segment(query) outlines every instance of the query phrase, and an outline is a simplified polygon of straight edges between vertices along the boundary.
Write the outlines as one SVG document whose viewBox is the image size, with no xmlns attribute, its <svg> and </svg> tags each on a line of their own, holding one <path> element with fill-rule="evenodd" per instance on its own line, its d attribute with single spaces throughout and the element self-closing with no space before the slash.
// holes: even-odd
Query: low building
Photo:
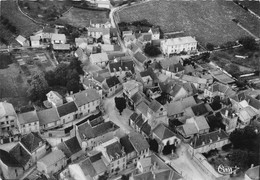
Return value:
<svg viewBox="0 0 260 180">
<path fill-rule="evenodd" d="M 179 79 L 184 82 L 188 82 L 193 83 L 194 86 L 199 90 L 204 90 L 207 86 L 208 84 L 207 79 L 199 78 L 200 77 L 185 75 L 185 74 Z"/>
<path fill-rule="evenodd" d="M 82 149 L 76 137 L 76 136 L 73 137 L 57 145 L 57 148 L 62 151 L 65 155 L 67 160 L 67 164 L 68 164 L 75 161 L 76 160 L 81 157 L 84 153 L 82 150 Z"/>
<path fill-rule="evenodd" d="M 60 150 L 54 150 L 54 151 L 50 153 L 41 159 L 40 158 L 37 162 L 37 170 L 45 174 L 51 175 L 63 169 L 67 164 L 66 157 L 64 153 Z"/>
<path fill-rule="evenodd" d="M 260 178 L 260 166 L 258 165 L 259 166 L 252 167 L 248 169 L 245 173 L 245 180 L 256 180 Z"/>
<path fill-rule="evenodd" d="M 225 130 L 227 133 L 231 133 L 232 132 L 237 128 L 238 122 L 238 117 L 236 113 L 235 114 L 235 110 L 230 107 L 226 107 L 222 109 L 221 110 L 220 112 L 223 119 L 222 123 L 225 125 Z"/>
<path fill-rule="evenodd" d="M 103 18 L 99 18 L 97 19 L 91 19 L 90 22 L 90 26 L 96 28 L 109 28 L 111 27 L 111 23 L 110 23 L 109 19 Z"/>
<path fill-rule="evenodd" d="M 140 91 L 143 92 L 143 85 L 141 83 L 134 80 L 129 80 L 131 81 L 128 81 L 124 83 L 123 84 L 123 93 L 124 97 L 126 97 L 129 102 L 129 100 L 135 93 L 136 93 Z"/>
<path fill-rule="evenodd" d="M 60 118 L 56 109 L 57 108 L 50 108 L 52 109 L 47 109 L 39 111 L 37 113 L 39 120 L 40 129 L 42 130 L 46 130 L 57 127 L 62 125 L 60 119 Z"/>
<path fill-rule="evenodd" d="M 129 58 L 129 59 L 124 60 L 116 59 L 113 61 L 112 62 L 110 61 L 108 66 L 111 76 L 116 76 L 122 79 L 126 77 L 127 75 L 130 76 L 134 74 L 135 74 L 135 72 L 134 63 L 130 57 Z"/>
<path fill-rule="evenodd" d="M 154 27 L 150 28 L 151 29 L 147 32 L 150 33 L 152 36 L 152 40 L 159 40 L 160 38 L 160 31 L 159 27 Z"/>
<path fill-rule="evenodd" d="M 201 103 L 199 104 L 198 104 L 194 106 L 189 107 L 185 109 L 185 115 L 189 117 L 200 116 L 204 115 L 204 116 L 210 113 L 211 112 L 213 112 L 212 108 L 208 105 L 210 104 L 205 103 Z"/>
<path fill-rule="evenodd" d="M 135 132 L 129 134 L 129 140 L 137 153 L 138 160 L 139 159 L 141 159 L 146 157 L 149 156 L 150 152 L 150 147 L 148 143 L 144 137 L 140 134 Z"/>
<path fill-rule="evenodd" d="M 89 59 L 92 64 L 95 64 L 101 67 L 105 67 L 109 61 L 107 53 L 99 53 L 95 54 L 91 54 L 89 58 Z"/>
<path fill-rule="evenodd" d="M 197 129 L 199 134 L 208 133 L 210 128 L 210 127 L 205 117 L 203 116 L 196 116 L 191 118 L 190 118 L 186 120 L 186 124 L 189 123 L 194 123 Z"/>
<path fill-rule="evenodd" d="M 177 126 L 176 129 L 177 133 L 181 135 L 184 141 L 187 142 L 193 138 L 197 133 L 198 135 L 198 129 L 197 129 L 195 124 L 193 123 L 187 123 L 180 126 Z"/>
<path fill-rule="evenodd" d="M 176 78 L 177 75 L 181 75 L 184 74 L 184 68 L 182 64 L 180 63 L 175 64 L 171 64 L 168 66 L 167 66 L 162 63 L 162 73 L 171 78 Z"/>
<path fill-rule="evenodd" d="M 168 55 L 176 53 L 179 53 L 183 51 L 185 52 L 189 52 L 196 51 L 197 49 L 197 41 L 192 37 L 190 36 L 186 36 L 188 37 L 182 37 L 170 39 L 166 39 L 163 41 L 161 41 L 161 48 L 164 54 Z"/>
<path fill-rule="evenodd" d="M 20 44 L 20 45 L 24 47 L 29 46 L 29 44 L 28 40 L 24 37 L 20 35 L 18 37 L 17 36 L 15 40 Z"/>
<path fill-rule="evenodd" d="M 40 41 L 41 41 L 41 37 L 39 36 L 30 36 L 31 47 L 40 47 L 41 46 Z"/>
<path fill-rule="evenodd" d="M 50 91 L 50 92 L 46 94 L 48 102 L 49 102 L 51 103 L 53 107 L 55 107 L 59 106 L 63 104 L 63 98 L 58 92 L 54 91 Z"/>
<path fill-rule="evenodd" d="M 75 127 L 77 139 L 78 139 L 83 151 L 88 150 L 92 150 L 92 149 L 100 144 L 110 140 L 115 136 L 119 128 L 118 126 L 111 121 L 109 121 L 97 125 L 93 127 L 91 125 L 89 122 L 86 122 Z"/>
<path fill-rule="evenodd" d="M 36 110 L 28 112 L 25 113 L 22 113 L 18 115 L 18 123 L 20 127 L 20 130 L 22 134 L 26 134 L 32 132 L 39 132 L 40 129 L 39 124 L 39 120 Z"/>
<path fill-rule="evenodd" d="M 105 95 L 106 97 L 110 97 L 122 90 L 123 87 L 121 83 L 117 77 L 115 76 L 111 76 L 113 77 L 107 78 L 105 81 L 105 85 L 104 83 L 103 87 L 105 91 Z"/>
<path fill-rule="evenodd" d="M 76 102 L 72 101 L 57 107 L 57 111 L 60 118 L 60 123 L 62 124 L 66 124 L 71 122 L 77 118 L 78 118 L 78 108 L 75 103 Z"/>
<path fill-rule="evenodd" d="M 152 41 L 152 34 L 148 32 L 149 33 L 136 33 L 135 35 L 137 40 L 142 43 L 143 47 L 144 46 L 148 43 L 151 43 Z"/>
<path fill-rule="evenodd" d="M 65 34 L 52 34 L 51 39 L 51 43 L 54 44 L 65 44 L 66 42 L 66 38 Z"/>
<path fill-rule="evenodd" d="M 58 51 L 70 51 L 70 46 L 71 48 L 70 44 L 53 44 L 53 50 Z"/>
<path fill-rule="evenodd" d="M 157 126 L 158 122 L 159 124 L 160 122 L 166 124 L 164 125 L 168 125 L 168 121 L 167 112 L 166 108 L 156 100 L 153 100 L 149 105 L 149 107 L 147 113 L 148 122 L 149 124 L 152 128 L 152 129 L 156 126 Z"/>
<path fill-rule="evenodd" d="M 102 37 L 103 41 L 105 37 L 106 38 L 110 39 L 110 34 L 109 30 L 111 29 L 107 28 L 95 28 L 89 27 L 88 30 L 88 36 L 92 37 L 96 39 L 97 39 Z"/>
<path fill-rule="evenodd" d="M 148 58 L 143 54 L 139 51 L 137 51 L 134 55 L 134 57 L 137 63 L 141 66 L 143 66 L 146 61 L 148 61 Z"/>
<path fill-rule="evenodd" d="M 198 153 L 204 153 L 208 152 L 213 149 L 219 149 L 223 147 L 225 145 L 229 143 L 229 138 L 228 134 L 224 131 L 220 129 L 219 130 L 203 134 L 198 135 L 194 137 L 190 143 L 189 142 L 188 152 L 193 156 Z"/>
</svg>

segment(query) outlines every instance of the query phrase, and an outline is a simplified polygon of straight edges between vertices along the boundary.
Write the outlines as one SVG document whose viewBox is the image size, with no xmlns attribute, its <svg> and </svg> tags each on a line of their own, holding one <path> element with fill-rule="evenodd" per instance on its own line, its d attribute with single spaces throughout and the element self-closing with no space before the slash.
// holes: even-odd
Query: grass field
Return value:
<svg viewBox="0 0 260 180">
<path fill-rule="evenodd" d="M 163 32 L 171 32 L 184 31 L 186 36 L 187 35 L 195 36 L 197 40 L 204 45 L 209 42 L 218 45 L 222 44 L 228 41 L 234 41 L 243 36 L 250 35 L 238 26 L 231 20 L 235 18 L 239 20 L 241 24 L 254 34 L 258 35 L 259 20 L 248 12 L 243 9 L 232 2 L 228 2 L 223 0 L 213 1 L 169 1 L 161 0 L 159 1 L 154 1 L 135 6 L 131 6 L 120 11 L 119 14 L 120 21 L 129 22 L 146 19 L 152 24 L 160 26 Z"/>
<path fill-rule="evenodd" d="M 13 25 L 17 27 L 19 34 L 20 34 L 26 37 L 30 35 L 34 32 L 40 29 L 40 27 L 36 24 L 20 13 L 18 9 L 14 0 L 10 0 L 6 1 L 1 1 L 1 15 L 2 15 L 8 19 Z M 5 38 L 10 42 L 11 42 L 16 38 L 14 37 L 18 36 L 13 34 L 2 25 L 0 23 L 0 30 L 1 28 L 0 35 L 0 36 Z"/>
<path fill-rule="evenodd" d="M 244 1 L 239 1 L 239 3 L 245 6 L 249 9 L 253 11 L 255 13 L 260 16 L 260 1 L 254 0 L 253 1 L 247 0 L 242 0 Z"/>
<path fill-rule="evenodd" d="M 73 26 L 78 27 L 88 27 L 91 19 L 103 19 L 107 20 L 109 17 L 108 12 L 104 11 L 98 11 L 82 9 L 76 8 L 74 8 L 72 9 L 62 17 L 58 20 L 60 20 Z"/>
</svg>

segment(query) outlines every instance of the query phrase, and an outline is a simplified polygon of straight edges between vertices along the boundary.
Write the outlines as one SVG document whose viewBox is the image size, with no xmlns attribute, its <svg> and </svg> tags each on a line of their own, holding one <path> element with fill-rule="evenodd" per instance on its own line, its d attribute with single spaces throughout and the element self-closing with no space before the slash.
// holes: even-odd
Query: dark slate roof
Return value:
<svg viewBox="0 0 260 180">
<path fill-rule="evenodd" d="M 142 63 L 144 63 L 147 58 L 147 57 L 140 52 L 139 51 L 135 53 L 134 56 L 136 59 L 138 61 Z"/>
<path fill-rule="evenodd" d="M 153 100 L 149 105 L 149 107 L 153 112 L 157 112 L 160 108 L 161 107 L 163 106 L 156 100 Z"/>
<path fill-rule="evenodd" d="M 109 88 L 113 87 L 118 84 L 120 84 L 120 83 L 119 79 L 115 76 L 113 76 L 107 79 L 106 80 L 107 84 Z"/>
<path fill-rule="evenodd" d="M 151 41 L 152 39 L 152 35 L 149 33 L 144 33 L 143 36 L 143 41 Z"/>
<path fill-rule="evenodd" d="M 229 136 L 228 135 L 224 130 L 216 130 L 218 131 L 214 131 L 209 133 L 199 135 L 194 137 L 190 143 L 190 144 L 194 149 L 198 148 L 202 146 L 209 145 L 209 144 L 213 143 L 226 139 L 228 139 Z M 203 144 L 204 142 L 204 145 Z"/>
<path fill-rule="evenodd" d="M 132 152 L 136 150 L 134 148 L 130 141 L 128 136 L 123 136 L 125 137 L 120 138 L 120 143 L 123 147 L 126 154 L 132 153 Z"/>
<path fill-rule="evenodd" d="M 87 158 L 87 159 L 80 163 L 80 165 L 82 169 L 85 176 L 91 175 L 89 176 L 93 177 L 97 175 L 95 174 L 97 174 L 95 169 L 92 164 L 89 158 Z"/>
<path fill-rule="evenodd" d="M 260 101 L 248 95 L 246 95 L 245 100 L 247 100 L 248 104 L 254 108 L 258 110 L 260 110 Z"/>
<path fill-rule="evenodd" d="M 107 146 L 106 147 L 106 151 L 109 157 L 112 157 L 116 159 L 118 154 L 120 158 L 121 157 L 123 156 L 122 146 L 119 142 L 115 142 Z"/>
<path fill-rule="evenodd" d="M 208 108 L 206 106 L 203 102 L 202 104 L 199 104 L 191 107 L 192 110 L 195 116 L 200 116 L 205 114 L 209 112 Z"/>
<path fill-rule="evenodd" d="M 18 143 L 17 145 L 12 148 L 9 152 L 9 154 L 15 158 L 19 164 L 21 164 L 24 168 L 31 158 L 30 154 Z"/>
<path fill-rule="evenodd" d="M 38 133 L 32 132 L 22 137 L 20 142 L 21 142 L 26 149 L 30 152 L 32 153 L 34 151 L 39 147 L 40 147 L 40 142 L 43 145 L 45 142 L 44 141 Z"/>
<path fill-rule="evenodd" d="M 75 136 L 69 139 L 64 142 L 72 154 L 75 154 L 79 152 L 80 150 L 81 152 L 81 148 L 79 143 L 76 137 Z"/>
<path fill-rule="evenodd" d="M 139 115 L 135 112 L 133 112 L 129 118 L 131 119 L 129 120 L 135 121 L 138 116 Z"/>
<path fill-rule="evenodd" d="M 164 125 L 160 123 L 161 124 L 156 125 L 158 126 L 153 129 L 153 133 L 159 138 L 161 139 L 159 140 L 163 140 L 174 136 L 176 135 L 169 129 Z"/>
<path fill-rule="evenodd" d="M 137 152 L 141 152 L 141 151 L 149 148 L 149 144 L 148 143 L 145 139 L 141 134 L 137 133 L 133 132 L 135 133 L 130 133 L 129 135 L 129 139 L 134 148 Z"/>
<path fill-rule="evenodd" d="M 109 68 L 111 72 L 114 72 L 114 68 L 117 72 L 121 70 L 120 69 L 121 67 L 122 71 L 130 70 L 133 73 L 135 73 L 134 64 L 132 60 L 130 61 L 123 61 L 121 60 L 117 62 L 110 62 L 109 64 Z"/>
<path fill-rule="evenodd" d="M 9 167 L 22 167 L 16 159 L 11 155 L 7 152 L 1 149 L 0 150 L 0 158 L 3 163 Z"/>
<path fill-rule="evenodd" d="M 138 92 L 134 94 L 131 98 L 131 100 L 135 103 L 133 104 L 137 105 L 141 102 L 143 101 L 148 102 L 149 102 L 147 97 L 146 96 L 143 92 L 138 91 Z"/>
<path fill-rule="evenodd" d="M 93 163 L 101 159 L 102 155 L 102 153 L 100 152 L 94 155 L 89 157 L 90 161 Z"/>
<path fill-rule="evenodd" d="M 179 63 L 175 64 L 173 64 L 169 66 L 169 71 L 175 73 L 182 71 L 184 71 L 184 67 Z"/>
<path fill-rule="evenodd" d="M 69 114 L 77 111 L 78 109 L 74 101 L 67 103 L 57 107 L 57 110 L 60 117 L 62 117 Z"/>
<path fill-rule="evenodd" d="M 138 127 L 141 128 L 141 127 L 144 123 L 144 121 L 142 117 L 143 116 L 139 116 L 136 122 L 135 122 Z"/>
<path fill-rule="evenodd" d="M 143 132 L 148 136 L 150 136 L 151 132 L 151 127 L 148 123 L 147 121 L 146 121 L 141 128 L 142 133 Z"/>
<path fill-rule="evenodd" d="M 63 152 L 67 158 L 70 158 L 72 155 L 71 151 L 69 149 L 64 142 L 62 142 L 58 144 L 57 147 L 57 148 Z"/>
</svg>

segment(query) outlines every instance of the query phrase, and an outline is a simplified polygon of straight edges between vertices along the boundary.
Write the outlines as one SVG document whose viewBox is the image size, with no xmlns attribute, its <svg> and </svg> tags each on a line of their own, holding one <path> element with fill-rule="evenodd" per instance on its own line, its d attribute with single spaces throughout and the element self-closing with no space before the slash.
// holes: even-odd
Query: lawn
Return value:
<svg viewBox="0 0 260 180">
<path fill-rule="evenodd" d="M 108 20 L 109 16 L 108 11 L 99 11 L 76 8 L 74 8 L 72 9 L 62 17 L 58 20 L 60 21 L 71 25 L 77 27 L 88 27 L 90 24 L 90 20 L 93 19 L 103 19 Z"/>
<path fill-rule="evenodd" d="M 20 13 L 18 9 L 14 0 L 10 0 L 6 1 L 1 1 L 1 15 L 7 18 L 18 30 L 19 34 L 20 34 L 26 37 L 30 35 L 34 32 L 40 29 L 40 26 L 39 26 Z M 12 34 L 9 30 L 7 30 L 1 23 L 0 28 L 1 28 L 0 35 L 2 37 L 9 41 L 9 43 L 13 41 L 17 35 Z"/>
<path fill-rule="evenodd" d="M 234 3 L 222 0 L 214 1 L 171 1 L 161 0 L 159 1 L 154 1 L 128 7 L 119 12 L 120 22 L 131 22 L 146 19 L 152 24 L 160 26 L 163 32 L 175 32 L 184 31 L 185 35 L 195 36 L 197 40 L 204 45 L 207 43 L 212 43 L 216 45 L 220 45 L 228 41 L 234 41 L 243 36 L 250 35 L 235 24 L 236 23 L 231 20 L 235 18 L 239 20 L 241 24 L 255 34 L 260 34 L 257 30 L 260 21 L 255 17 Z"/>
</svg>

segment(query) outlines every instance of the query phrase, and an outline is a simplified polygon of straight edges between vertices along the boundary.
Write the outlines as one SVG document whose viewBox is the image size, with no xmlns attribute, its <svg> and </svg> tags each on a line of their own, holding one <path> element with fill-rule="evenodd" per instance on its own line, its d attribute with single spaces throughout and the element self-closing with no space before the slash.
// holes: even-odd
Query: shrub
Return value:
<svg viewBox="0 0 260 180">
<path fill-rule="evenodd" d="M 212 43 L 207 43 L 206 45 L 206 49 L 210 51 L 214 50 L 214 46 L 215 47 Z"/>
</svg>

